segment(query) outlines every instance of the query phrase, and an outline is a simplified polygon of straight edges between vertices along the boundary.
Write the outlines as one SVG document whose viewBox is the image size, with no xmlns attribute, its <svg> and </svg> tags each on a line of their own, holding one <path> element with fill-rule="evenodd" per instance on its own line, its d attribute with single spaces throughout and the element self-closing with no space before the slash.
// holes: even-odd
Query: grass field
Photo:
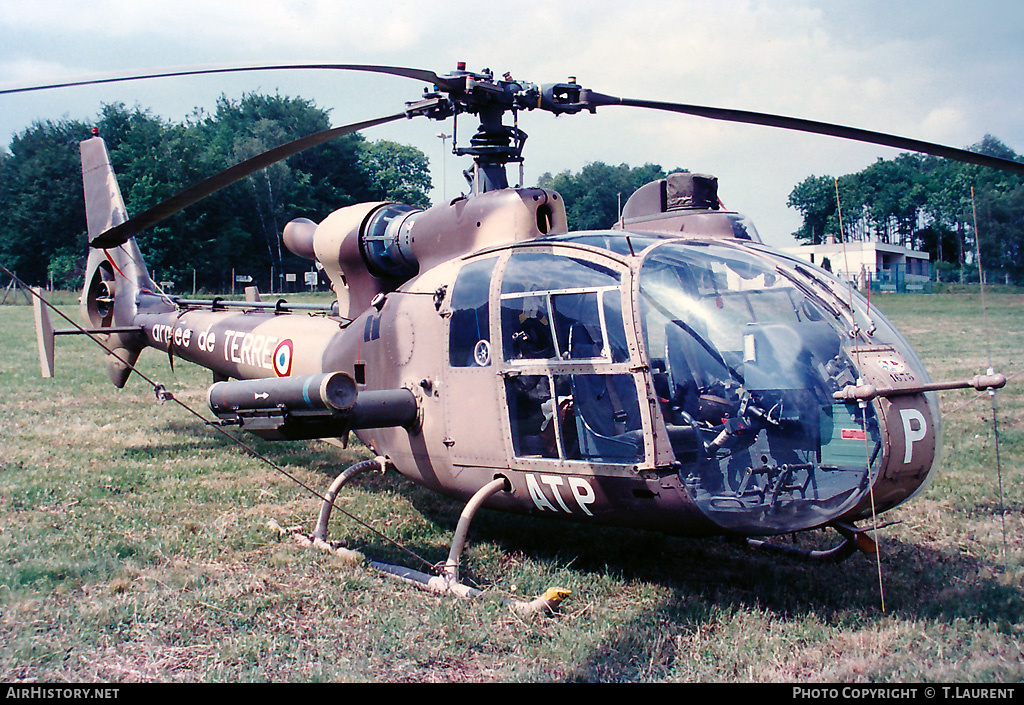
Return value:
<svg viewBox="0 0 1024 705">
<path fill-rule="evenodd" d="M 533 595 L 554 584 L 573 590 L 557 616 L 519 618 L 496 600 L 465 601 L 433 596 L 284 539 L 266 527 L 269 520 L 312 530 L 320 502 L 171 404 L 160 404 L 139 378 L 120 391 L 110 386 L 98 352 L 83 338 L 58 338 L 57 379 L 40 379 L 30 307 L 0 306 L 0 681 L 747 681 L 1020 682 L 1024 676 L 1024 399 L 1024 294 L 994 290 L 987 295 L 991 347 L 996 369 L 1016 376 L 997 397 L 1005 513 L 1001 515 L 989 399 L 962 392 L 943 393 L 945 452 L 938 480 L 919 498 L 885 516 L 900 522 L 882 531 L 880 574 L 874 558 L 858 555 L 835 567 L 753 552 L 722 540 L 688 540 L 626 530 L 602 529 L 480 512 L 463 563 L 468 578 L 503 594 Z M 989 366 L 978 293 L 875 297 L 873 303 L 901 328 L 937 379 L 968 378 Z M 374 476 L 346 490 L 341 505 L 433 562 L 444 560 L 461 507 L 391 475 Z M 364 452 L 316 443 L 256 443 L 255 447 L 310 485 L 324 490 L 337 472 Z M 195 408 L 204 411 L 209 373 L 177 360 L 172 374 L 166 358 L 151 350 L 142 355 L 141 368 Z M 401 560 L 386 543 L 336 515 L 331 533 L 349 537 L 372 556 Z"/>
</svg>

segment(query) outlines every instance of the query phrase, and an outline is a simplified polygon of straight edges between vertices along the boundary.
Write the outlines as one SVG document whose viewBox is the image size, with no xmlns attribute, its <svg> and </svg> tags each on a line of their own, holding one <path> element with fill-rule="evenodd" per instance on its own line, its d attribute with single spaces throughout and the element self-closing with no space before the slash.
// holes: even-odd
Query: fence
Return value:
<svg viewBox="0 0 1024 705">
<path fill-rule="evenodd" d="M 874 272 L 867 272 L 871 291 L 878 293 L 931 293 L 933 289 L 933 272 L 929 263 L 913 263 L 909 265 L 900 263 L 885 266 Z"/>
</svg>

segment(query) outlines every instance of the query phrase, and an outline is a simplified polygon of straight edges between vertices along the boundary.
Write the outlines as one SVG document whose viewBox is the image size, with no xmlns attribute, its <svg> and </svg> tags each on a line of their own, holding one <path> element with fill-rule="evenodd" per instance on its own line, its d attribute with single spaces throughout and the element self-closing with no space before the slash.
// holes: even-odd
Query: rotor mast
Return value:
<svg viewBox="0 0 1024 705">
<path fill-rule="evenodd" d="M 527 137 L 526 133 L 516 127 L 504 125 L 502 121 L 507 108 L 489 106 L 479 111 L 480 124 L 468 147 L 452 146 L 456 156 L 469 155 L 473 156 L 474 164 L 471 183 L 474 195 L 490 191 L 507 188 L 509 184 L 507 174 L 506 163 L 522 163 L 522 148 Z"/>
<path fill-rule="evenodd" d="M 514 80 L 509 72 L 496 81 L 490 68 L 478 73 L 467 71 L 464 62 L 458 62 L 456 71 L 439 78 L 432 90 L 425 90 L 422 102 L 409 104 L 409 115 L 424 114 L 437 120 L 465 113 L 477 115 L 479 125 L 468 146 L 460 146 L 453 139 L 453 153 L 458 156 L 471 155 L 475 166 L 467 174 L 474 195 L 509 187 L 506 164 L 523 162 L 522 151 L 528 135 L 516 125 L 504 125 L 505 113 L 512 112 L 514 120 L 519 110 L 541 109 L 558 114 L 565 112 L 577 112 L 587 107 L 579 103 L 580 90 L 572 77 L 569 83 L 538 86 L 534 84 Z M 420 105 L 429 106 L 427 110 L 421 110 Z M 437 103 L 438 98 L 443 100 L 443 106 Z"/>
</svg>

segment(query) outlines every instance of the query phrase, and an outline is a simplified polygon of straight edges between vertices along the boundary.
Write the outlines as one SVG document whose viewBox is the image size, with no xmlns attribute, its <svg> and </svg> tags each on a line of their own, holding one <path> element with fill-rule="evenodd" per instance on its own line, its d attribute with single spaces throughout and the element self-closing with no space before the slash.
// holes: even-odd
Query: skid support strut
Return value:
<svg viewBox="0 0 1024 705">
<path fill-rule="evenodd" d="M 867 532 L 879 527 L 874 527 L 863 529 L 847 523 L 833 522 L 830 526 L 836 530 L 842 537 L 842 542 L 830 549 L 820 550 L 811 550 L 775 543 L 761 539 L 747 538 L 745 543 L 750 547 L 772 552 L 790 555 L 816 562 L 841 562 L 859 550 L 864 553 L 874 555 L 878 550 L 877 545 Z"/>
<path fill-rule="evenodd" d="M 481 591 L 463 584 L 459 580 L 459 566 L 470 524 L 480 506 L 489 498 L 498 492 L 507 489 L 505 479 L 499 478 L 489 483 L 476 492 L 464 508 L 459 520 L 448 558 L 438 575 L 431 575 L 400 566 L 396 566 L 376 561 L 369 561 L 373 567 L 388 574 L 416 584 L 432 592 L 441 593 L 451 593 L 464 597 L 477 597 L 481 595 Z"/>
<path fill-rule="evenodd" d="M 368 459 L 351 466 L 337 476 L 324 496 L 325 500 L 322 505 L 316 528 L 313 534 L 313 542 L 320 541 L 326 543 L 327 539 L 328 527 L 334 500 L 344 485 L 365 472 L 378 468 L 383 471 L 386 467 L 386 459 L 379 456 L 372 459 Z"/>
</svg>

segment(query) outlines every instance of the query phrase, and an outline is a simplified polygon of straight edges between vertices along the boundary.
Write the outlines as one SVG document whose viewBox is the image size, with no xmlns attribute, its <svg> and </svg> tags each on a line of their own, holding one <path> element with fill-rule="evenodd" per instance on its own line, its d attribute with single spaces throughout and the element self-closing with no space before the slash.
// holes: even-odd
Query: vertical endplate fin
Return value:
<svg viewBox="0 0 1024 705">
<path fill-rule="evenodd" d="M 41 368 L 41 374 L 43 378 L 54 378 L 54 332 L 47 308 L 42 296 L 42 289 L 33 286 L 33 305 L 40 364 Z"/>
</svg>

